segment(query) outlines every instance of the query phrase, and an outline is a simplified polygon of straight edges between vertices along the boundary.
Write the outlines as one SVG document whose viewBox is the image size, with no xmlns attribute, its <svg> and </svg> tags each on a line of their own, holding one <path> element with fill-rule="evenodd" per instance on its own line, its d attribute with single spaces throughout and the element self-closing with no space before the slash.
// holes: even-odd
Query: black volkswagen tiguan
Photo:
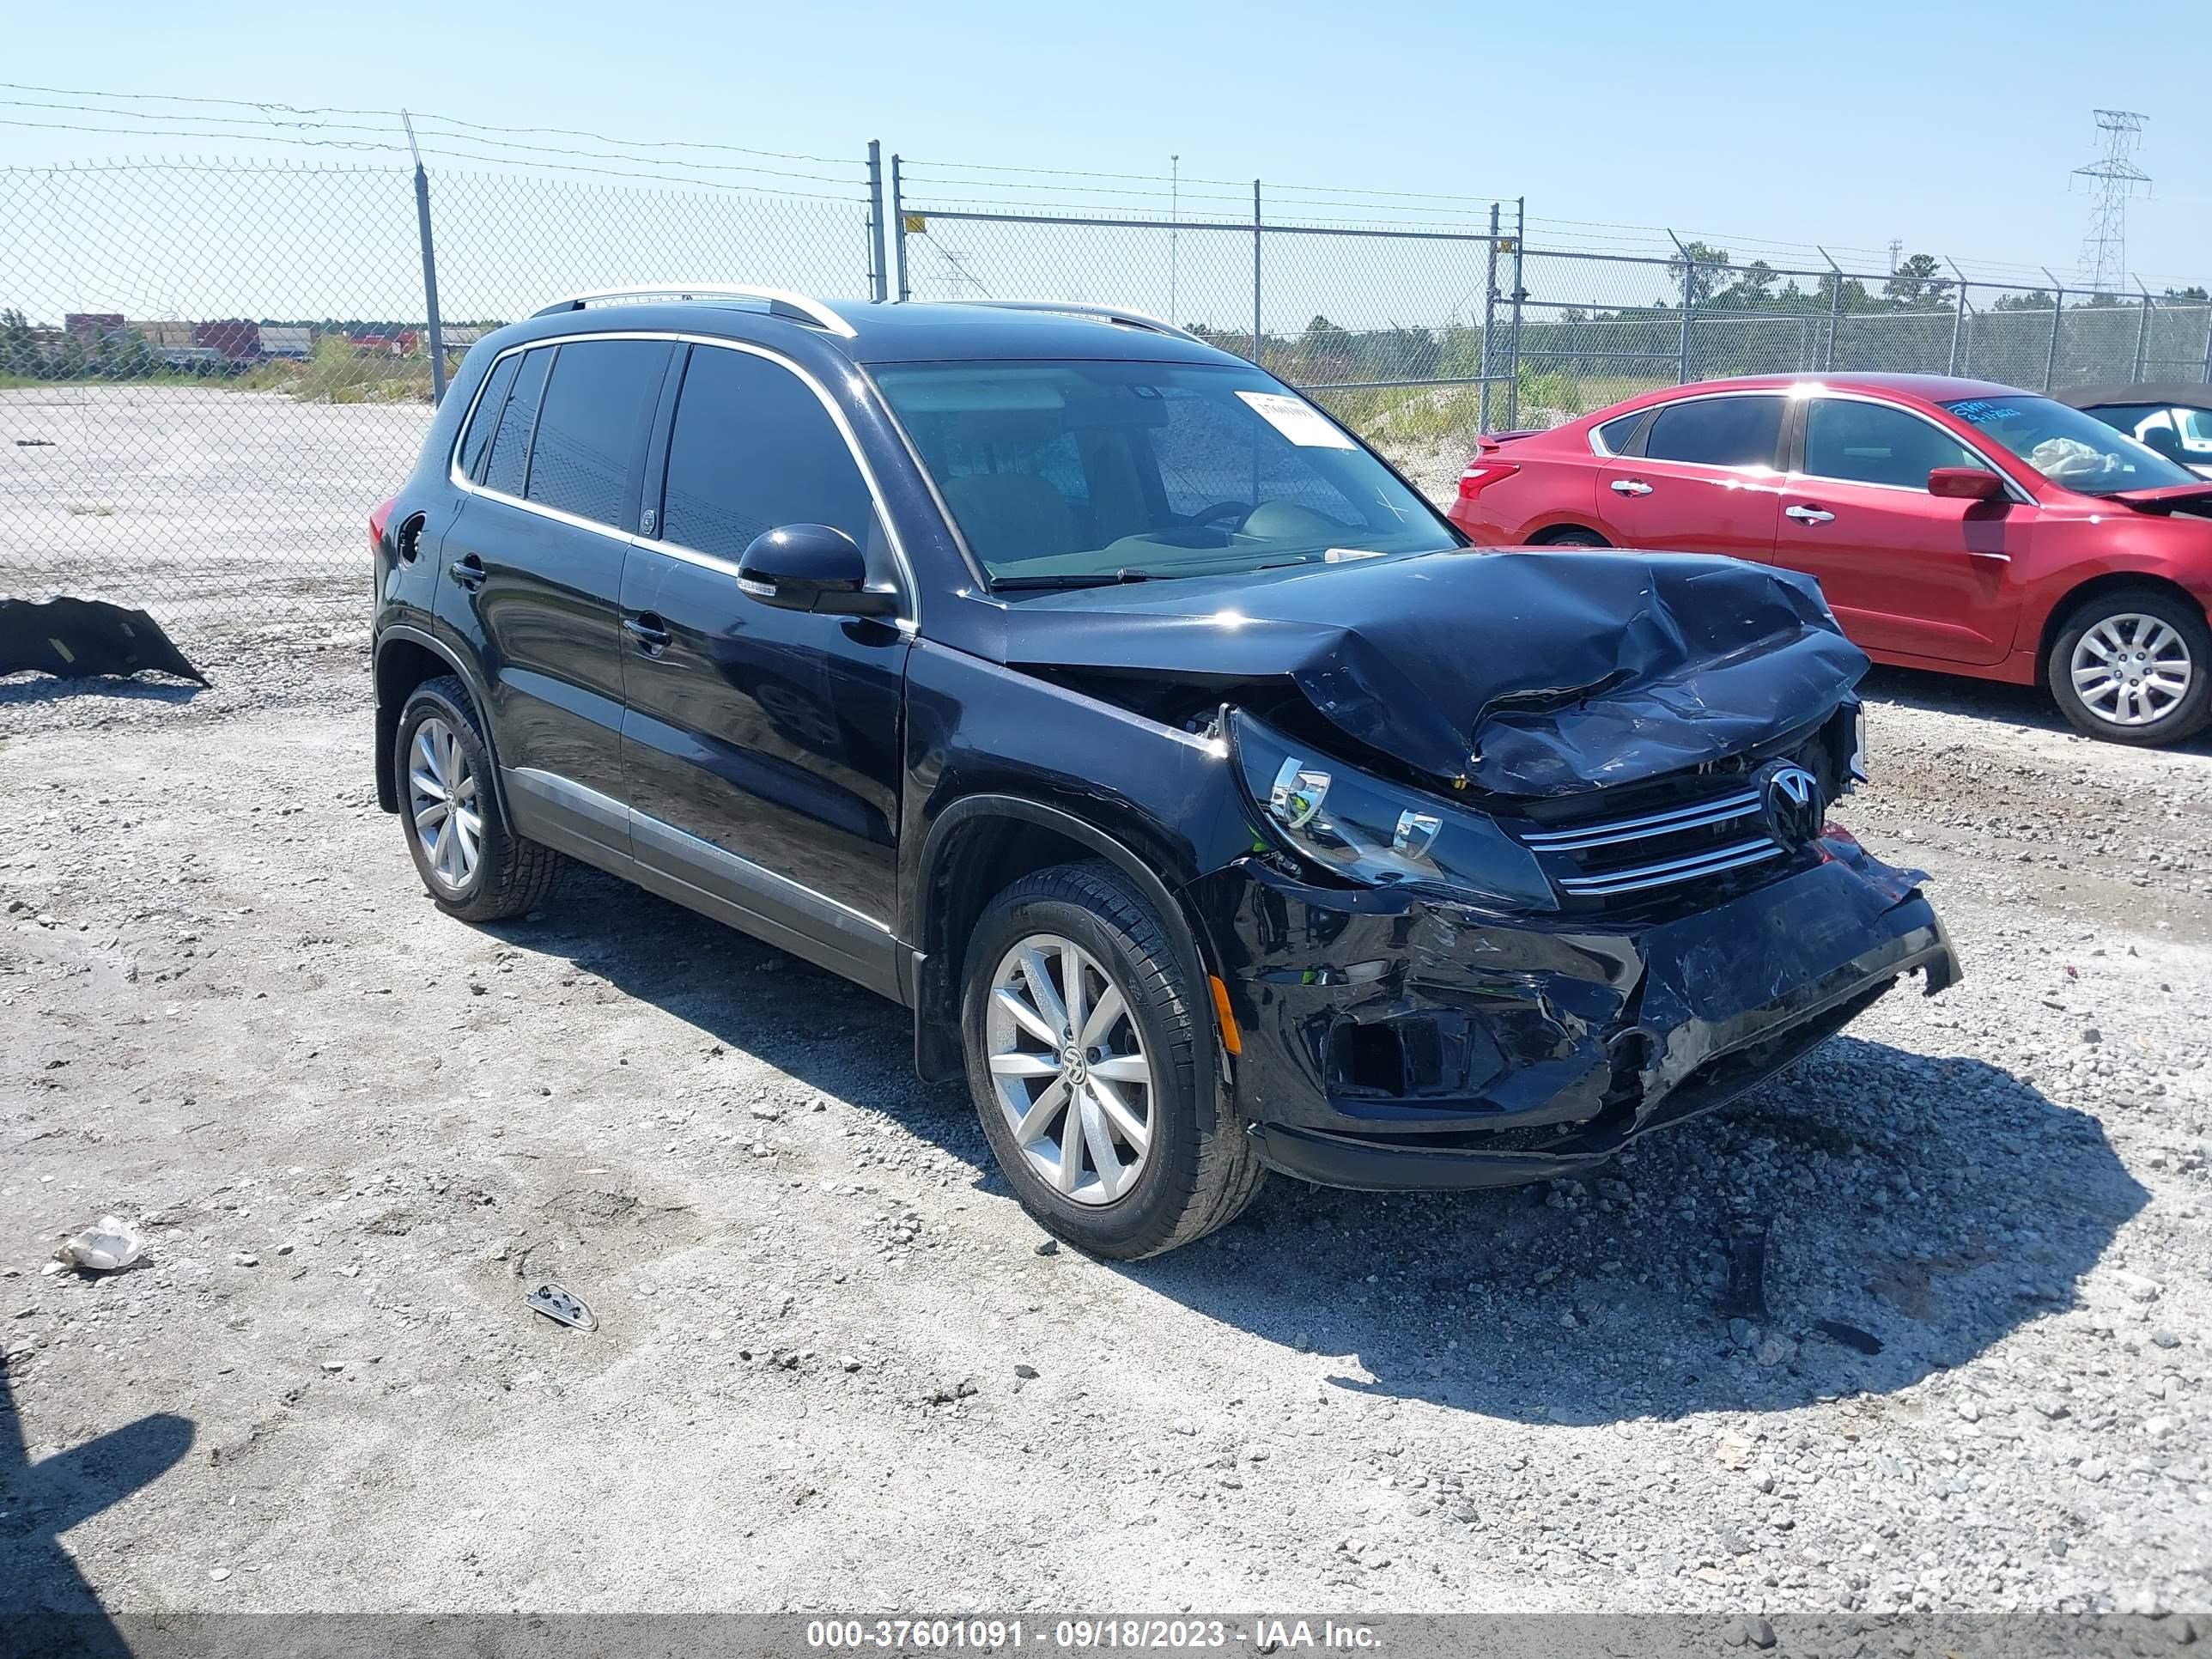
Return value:
<svg viewBox="0 0 2212 1659">
<path fill-rule="evenodd" d="M 1239 1214 L 1269 1170 L 1366 1190 L 1492 1186 L 1581 1170 L 1646 1131 L 1717 1106 L 1802 1054 L 1909 973 L 1937 992 L 1960 971 L 1918 877 L 1878 862 L 1826 815 L 1860 775 L 1859 654 L 1805 579 L 1721 559 L 1579 550 L 1480 551 L 1331 416 L 1251 363 L 1141 314 L 1070 303 L 830 304 L 776 289 L 597 293 L 562 301 L 476 344 L 440 410 L 414 476 L 374 516 L 378 783 L 433 900 L 465 921 L 515 918 L 544 904 L 567 860 L 581 860 L 753 934 L 909 1007 L 921 1074 L 966 1079 L 996 1157 L 1020 1200 L 1051 1232 L 1100 1255 L 1137 1258 L 1190 1242 Z"/>
</svg>

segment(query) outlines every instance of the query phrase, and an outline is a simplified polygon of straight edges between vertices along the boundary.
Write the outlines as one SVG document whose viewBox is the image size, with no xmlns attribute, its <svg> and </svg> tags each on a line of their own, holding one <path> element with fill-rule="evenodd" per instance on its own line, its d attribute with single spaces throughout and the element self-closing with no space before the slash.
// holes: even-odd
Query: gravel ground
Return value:
<svg viewBox="0 0 2212 1659">
<path fill-rule="evenodd" d="M 1243 1223 L 1164 1261 L 1118 1267 L 1047 1246 L 994 1176 L 964 1093 L 915 1081 L 902 1017 L 862 992 L 608 878 L 579 875 L 534 922 L 477 929 L 444 918 L 421 896 L 393 822 L 374 810 L 358 645 L 271 631 L 216 665 L 215 690 L 0 682 L 0 1344 L 29 1468 L 0 1466 L 0 1581 L 21 1598 L 116 1609 L 793 1608 L 880 1605 L 1337 1609 L 2203 1610 L 2212 1568 L 2206 1157 L 2212 1120 L 2212 750 L 2141 755 L 2072 738 L 2024 695 L 1888 675 L 1873 683 L 1876 784 L 1839 814 L 1879 850 L 1929 869 L 1969 978 L 1933 1002 L 1901 992 L 1746 1103 L 1649 1142 L 1596 1180 L 1481 1195 L 1369 1198 L 1276 1181 Z M 57 1235 L 112 1211 L 148 1224 L 150 1262 L 100 1279 L 40 1273 Z M 1730 1225 L 1771 1225 L 1770 1318 L 1732 1322 L 1717 1310 Z M 523 1291 L 550 1277 L 586 1298 L 601 1325 L 586 1335 L 527 1312 Z"/>
</svg>

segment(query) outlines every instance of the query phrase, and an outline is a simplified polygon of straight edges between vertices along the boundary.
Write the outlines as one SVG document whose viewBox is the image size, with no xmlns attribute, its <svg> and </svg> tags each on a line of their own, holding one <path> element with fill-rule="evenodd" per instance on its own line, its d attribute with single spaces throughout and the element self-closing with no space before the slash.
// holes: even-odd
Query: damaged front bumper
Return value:
<svg viewBox="0 0 2212 1659">
<path fill-rule="evenodd" d="M 1905 975 L 1919 972 L 1930 995 L 1960 978 L 1960 963 L 1916 872 L 1893 870 L 1833 830 L 1808 847 L 1804 866 L 1701 909 L 1642 917 L 1502 916 L 1456 904 L 1434 891 L 1310 885 L 1256 858 L 1242 859 L 1186 890 L 1219 950 L 1241 1051 L 1233 1063 L 1233 1105 L 1271 1168 L 1322 1184 L 1372 1190 L 1478 1188 L 1550 1178 L 1606 1160 L 1637 1136 L 1720 1106 L 1784 1067 L 1848 1022 Z"/>
</svg>

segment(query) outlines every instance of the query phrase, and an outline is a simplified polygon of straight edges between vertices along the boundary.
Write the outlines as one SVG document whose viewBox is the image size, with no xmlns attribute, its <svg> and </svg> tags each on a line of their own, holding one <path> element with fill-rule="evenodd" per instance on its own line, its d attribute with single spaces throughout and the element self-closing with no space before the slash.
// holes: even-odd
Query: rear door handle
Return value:
<svg viewBox="0 0 2212 1659">
<path fill-rule="evenodd" d="M 453 562 L 449 567 L 450 574 L 463 586 L 472 591 L 481 586 L 489 575 L 477 555 L 470 554 Z"/>
<path fill-rule="evenodd" d="M 1630 496 L 1644 496 L 1653 493 L 1653 487 L 1642 480 L 1624 478 L 1613 480 L 1610 484 L 1610 489 L 1620 495 Z"/>
<path fill-rule="evenodd" d="M 1784 509 L 1784 515 L 1808 525 L 1830 522 L 1835 518 L 1835 514 L 1816 507 L 1801 504 L 1791 506 Z"/>
<path fill-rule="evenodd" d="M 624 619 L 623 625 L 645 655 L 656 656 L 672 643 L 672 636 L 662 618 L 650 612 Z"/>
</svg>

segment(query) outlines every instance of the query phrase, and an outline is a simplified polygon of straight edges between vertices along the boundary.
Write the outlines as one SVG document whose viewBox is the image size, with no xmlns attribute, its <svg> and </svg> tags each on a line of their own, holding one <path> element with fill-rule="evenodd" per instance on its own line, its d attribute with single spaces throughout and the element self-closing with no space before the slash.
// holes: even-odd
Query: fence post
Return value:
<svg viewBox="0 0 2212 1659">
<path fill-rule="evenodd" d="M 2137 337 L 2133 362 L 2132 382 L 2140 383 L 2144 380 L 2148 337 L 2154 301 L 2138 276 L 2136 280 L 2142 296 Z"/>
<path fill-rule="evenodd" d="M 1261 346 L 1261 252 L 1262 233 L 1261 180 L 1253 180 L 1253 276 L 1252 359 L 1255 365 L 1260 363 Z"/>
<path fill-rule="evenodd" d="M 891 158 L 890 178 L 892 230 L 894 237 L 896 297 L 902 303 L 910 299 L 906 222 L 903 204 L 902 159 L 896 152 Z"/>
<path fill-rule="evenodd" d="M 2053 317 L 2047 351 L 2045 371 L 2041 390 L 2048 392 L 2055 383 L 2058 355 L 2064 289 L 2047 268 L 2044 268 L 2044 274 L 2053 284 Z"/>
<path fill-rule="evenodd" d="M 869 177 L 872 251 L 871 294 L 873 302 L 884 302 L 888 297 L 884 196 L 880 140 L 868 142 L 867 161 Z"/>
<path fill-rule="evenodd" d="M 2207 302 L 2207 330 L 2201 377 L 2201 383 L 2212 386 L 2212 302 Z"/>
<path fill-rule="evenodd" d="M 415 162 L 414 185 L 417 213 L 418 234 L 424 284 L 434 405 L 441 404 L 447 383 L 436 278 L 427 173 L 416 143 L 410 117 L 403 110 L 402 117 Z"/>
<path fill-rule="evenodd" d="M 1525 197 L 1516 198 L 1516 222 L 1512 252 L 1512 280 L 1510 326 L 1510 378 L 1508 387 L 1507 428 L 1517 428 L 1522 313 L 1526 293 L 1524 280 L 1525 229 Z"/>
<path fill-rule="evenodd" d="M 1484 309 L 1480 345 L 1478 428 L 1482 432 L 1489 432 L 1492 405 L 1491 374 L 1492 336 L 1498 288 L 1497 273 L 1501 207 L 1494 201 L 1490 209 Z"/>
<path fill-rule="evenodd" d="M 1844 276 L 1840 268 L 1825 249 L 1816 245 L 1816 249 L 1831 267 L 1832 298 L 1821 367 L 1822 373 L 1833 372 L 1838 334 L 1841 313 L 1841 289 Z"/>
<path fill-rule="evenodd" d="M 1961 347 L 1967 308 L 1966 282 L 1954 262 L 1947 257 L 1946 262 L 1952 268 L 1957 281 L 1957 295 L 1953 331 L 1946 373 L 1954 376 L 1961 372 Z"/>
<path fill-rule="evenodd" d="M 1696 264 L 1679 237 L 1669 228 L 1668 233 L 1683 259 L 1682 306 L 1678 343 L 1678 386 L 1690 382 L 1691 331 L 1696 300 Z"/>
</svg>

